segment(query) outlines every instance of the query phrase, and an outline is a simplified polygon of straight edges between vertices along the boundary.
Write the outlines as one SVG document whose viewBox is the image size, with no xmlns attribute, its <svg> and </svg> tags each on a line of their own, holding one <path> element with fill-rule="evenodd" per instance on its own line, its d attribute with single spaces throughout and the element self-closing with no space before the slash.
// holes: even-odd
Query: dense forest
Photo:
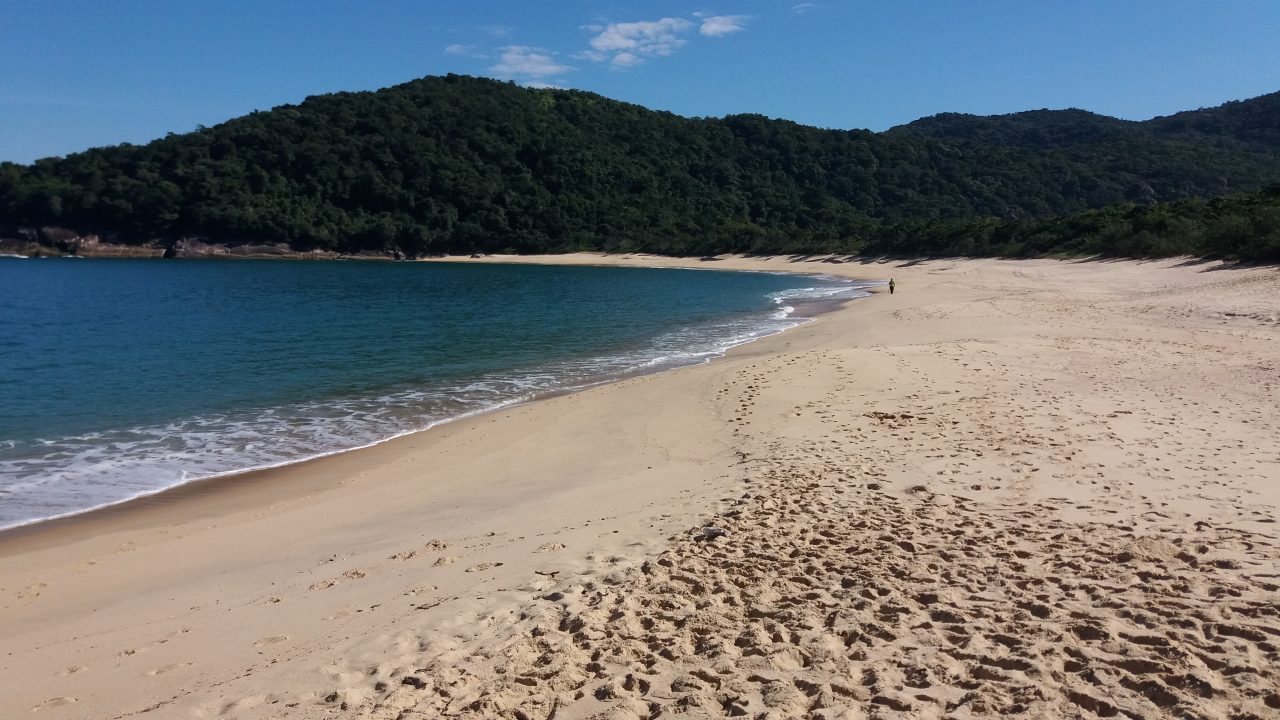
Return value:
<svg viewBox="0 0 1280 720">
<path fill-rule="evenodd" d="M 380 91 L 329 94 L 139 146 L 119 145 L 21 165 L 0 162 L 0 237 L 29 227 L 56 226 L 122 243 L 165 242 L 188 236 L 218 243 L 283 242 L 297 248 L 420 254 L 481 251 L 544 252 L 590 249 L 678 254 L 812 252 L 907 254 L 1022 255 L 1062 253 L 1128 255 L 1210 254 L 1247 259 L 1280 259 L 1280 93 L 1142 122 L 1123 121 L 1076 110 L 1028 112 L 990 118 L 945 113 L 884 132 L 823 130 L 755 115 L 689 119 L 572 90 L 530 89 L 496 81 L 452 75 L 426 78 Z"/>
</svg>

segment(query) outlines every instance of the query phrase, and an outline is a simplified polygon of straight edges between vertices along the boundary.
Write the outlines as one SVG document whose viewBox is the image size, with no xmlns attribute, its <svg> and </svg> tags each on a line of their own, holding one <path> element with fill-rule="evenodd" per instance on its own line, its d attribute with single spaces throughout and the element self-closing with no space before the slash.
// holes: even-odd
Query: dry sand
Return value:
<svg viewBox="0 0 1280 720">
<path fill-rule="evenodd" d="M 637 257 L 568 256 L 538 260 L 813 271 L 898 280 L 900 293 L 859 300 L 800 328 L 738 349 L 711 364 L 635 379 L 463 421 L 367 450 L 185 490 L 0 539 L 0 715 L 7 718 L 226 717 L 238 718 L 621 717 L 1104 717 L 1272 718 L 1280 716 L 1280 271 L 1171 262 L 943 261 L 873 264 L 734 259 L 704 263 Z"/>
</svg>

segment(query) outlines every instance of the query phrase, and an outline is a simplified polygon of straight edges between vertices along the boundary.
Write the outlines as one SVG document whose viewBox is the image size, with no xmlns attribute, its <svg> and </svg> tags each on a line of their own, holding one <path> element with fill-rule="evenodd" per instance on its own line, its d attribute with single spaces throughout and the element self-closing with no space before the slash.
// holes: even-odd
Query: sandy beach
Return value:
<svg viewBox="0 0 1280 720">
<path fill-rule="evenodd" d="M 872 263 L 770 258 L 695 260 L 582 254 L 519 261 L 816 272 L 898 282 L 785 333 L 743 346 L 708 364 L 628 380 L 483 415 L 352 453 L 189 487 L 100 512 L 0 536 L 0 716 L 47 718 L 635 718 L 659 716 L 789 718 L 1098 717 L 1275 718 L 1280 708 L 1280 270 L 1177 261 L 1115 262 L 960 260 Z"/>
</svg>

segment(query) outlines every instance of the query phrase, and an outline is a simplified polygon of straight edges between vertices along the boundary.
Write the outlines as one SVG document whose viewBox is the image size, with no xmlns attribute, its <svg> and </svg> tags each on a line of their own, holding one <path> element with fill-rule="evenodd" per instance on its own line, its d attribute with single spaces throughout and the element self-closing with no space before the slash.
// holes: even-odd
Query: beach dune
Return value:
<svg viewBox="0 0 1280 720">
<path fill-rule="evenodd" d="M 1130 717 L 1268 718 L 1280 713 L 1280 309 L 1280 271 L 1209 263 L 955 260 L 859 263 L 787 258 L 723 258 L 715 268 L 834 273 L 897 282 L 897 292 L 851 302 L 796 329 L 737 348 L 713 363 L 637 378 L 475 417 L 359 451 L 185 488 L 100 512 L 0 535 L 0 694 L 7 717 L 94 718 L 135 716 L 231 718 L 626 717 Z M 700 262 L 637 256 L 575 255 L 493 261 L 700 266 Z"/>
</svg>

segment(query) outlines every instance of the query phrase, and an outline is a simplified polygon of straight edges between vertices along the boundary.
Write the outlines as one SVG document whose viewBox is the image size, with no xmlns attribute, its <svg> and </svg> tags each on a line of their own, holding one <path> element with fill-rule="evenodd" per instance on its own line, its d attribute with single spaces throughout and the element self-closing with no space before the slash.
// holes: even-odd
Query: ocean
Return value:
<svg viewBox="0 0 1280 720">
<path fill-rule="evenodd" d="M 863 296 L 869 284 L 827 277 L 703 270 L 435 263 L 0 258 L 0 529 L 126 501 L 199 479 L 275 466 L 370 445 L 458 418 L 633 375 L 708 361 L 735 346 L 804 322 L 791 312 L 798 302 Z"/>
</svg>

